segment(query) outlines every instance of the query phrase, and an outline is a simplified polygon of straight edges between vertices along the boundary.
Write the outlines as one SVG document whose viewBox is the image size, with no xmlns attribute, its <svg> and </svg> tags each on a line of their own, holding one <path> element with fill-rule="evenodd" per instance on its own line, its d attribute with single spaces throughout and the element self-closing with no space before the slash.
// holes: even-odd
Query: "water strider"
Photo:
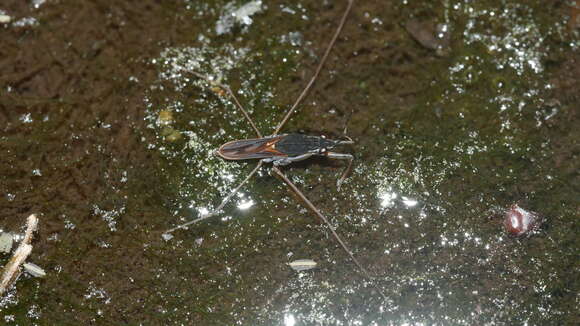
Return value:
<svg viewBox="0 0 580 326">
<path fill-rule="evenodd" d="M 265 163 L 273 163 L 274 166 L 283 166 L 288 165 L 294 162 L 305 160 L 313 156 L 325 156 L 332 159 L 349 160 L 349 164 L 345 169 L 342 175 L 337 182 L 337 186 L 339 191 L 343 181 L 346 177 L 352 165 L 353 156 L 349 154 L 337 153 L 329 151 L 335 147 L 341 145 L 353 144 L 352 139 L 342 140 L 330 140 L 323 136 L 312 136 L 300 134 L 283 134 L 272 136 L 253 139 L 237 140 L 229 142 L 221 146 L 216 152 L 216 154 L 227 160 L 236 160 L 259 159 Z"/>
<path fill-rule="evenodd" d="M 163 237 L 170 238 L 170 233 L 218 214 L 218 213 L 240 189 L 258 170 L 265 163 L 273 163 L 272 171 L 278 175 L 300 198 L 329 228 L 335 238 L 366 277 L 372 279 L 370 274 L 355 257 L 352 252 L 327 219 L 293 183 L 286 176 L 277 166 L 283 166 L 315 156 L 325 156 L 332 159 L 349 160 L 348 164 L 337 183 L 338 189 L 346 177 L 353 161 L 352 155 L 332 152 L 330 151 L 336 146 L 355 143 L 349 137 L 345 140 L 330 140 L 323 137 L 298 134 L 278 134 L 282 128 L 313 85 L 321 71 L 343 27 L 355 0 L 348 0 L 348 3 L 337 28 L 319 64 L 310 80 L 282 120 L 278 125 L 271 136 L 264 137 L 229 86 L 224 85 L 201 73 L 192 70 L 192 74 L 206 81 L 212 86 L 224 89 L 245 117 L 255 131 L 257 138 L 230 141 L 221 146 L 215 153 L 226 160 L 244 160 L 255 159 L 259 160 L 257 165 L 235 189 L 223 199 L 219 206 L 212 211 L 202 215 L 198 218 L 166 231 Z M 373 283 L 381 296 L 386 299 L 385 295 L 377 285 Z"/>
</svg>

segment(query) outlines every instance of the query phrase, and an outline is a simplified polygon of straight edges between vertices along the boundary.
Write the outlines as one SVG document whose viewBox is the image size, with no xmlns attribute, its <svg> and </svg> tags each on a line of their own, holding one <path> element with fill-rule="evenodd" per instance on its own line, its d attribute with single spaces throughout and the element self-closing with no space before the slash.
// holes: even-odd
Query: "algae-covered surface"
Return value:
<svg viewBox="0 0 580 326">
<path fill-rule="evenodd" d="M 257 136 L 224 90 L 194 76 L 196 71 L 231 87 L 264 135 L 270 135 L 312 75 L 348 1 L 344 0 L 306 1 L 150 1 L 26 1 L 7 0 L 0 7 L 0 230 L 21 235 L 27 215 L 37 214 L 40 224 L 29 259 L 48 273 L 43 279 L 23 274 L 0 300 L 0 325 L 576 325 L 580 323 L 580 206 L 579 145 L 580 69 L 578 1 L 453 0 L 431 1 L 356 1 L 342 33 L 313 89 L 283 130 L 340 139 L 346 133 L 356 143 L 336 150 L 354 155 L 354 167 L 339 193 L 335 183 L 346 163 L 318 157 L 282 169 L 329 220 L 373 278 L 367 280 L 327 229 L 265 165 L 218 215 L 162 238 L 165 231 L 210 211 L 253 169 L 254 162 L 227 162 L 211 154 L 226 141 Z M 542 217 L 536 229 L 518 238 L 507 234 L 502 223 L 506 209 L 515 204 Z M 295 271 L 287 263 L 306 258 L 318 263 L 315 269 Z M 5 265 L 11 254 L 0 254 L 0 265 Z"/>
</svg>

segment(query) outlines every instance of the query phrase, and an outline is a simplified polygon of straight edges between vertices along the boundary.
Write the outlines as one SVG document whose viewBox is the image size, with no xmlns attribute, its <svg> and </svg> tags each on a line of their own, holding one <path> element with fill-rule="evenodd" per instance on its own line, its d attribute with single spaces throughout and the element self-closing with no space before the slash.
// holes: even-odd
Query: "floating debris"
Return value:
<svg viewBox="0 0 580 326">
<path fill-rule="evenodd" d="M 161 110 L 158 115 L 157 124 L 160 125 L 169 125 L 173 123 L 174 121 L 173 112 L 170 110 Z"/>
<path fill-rule="evenodd" d="M 419 44 L 428 49 L 435 50 L 437 56 L 443 56 L 447 55 L 450 41 L 450 33 L 449 26 L 444 24 L 436 24 L 429 22 L 421 22 L 417 20 L 410 20 L 405 25 L 406 30 Z"/>
<path fill-rule="evenodd" d="M 533 212 L 527 211 L 515 204 L 514 203 L 506 213 L 504 220 L 504 224 L 506 231 L 512 235 L 516 236 L 520 236 L 528 234 L 532 231 L 538 228 L 542 221 L 538 214 Z"/>
<path fill-rule="evenodd" d="M 44 277 L 46 276 L 46 272 L 42 268 L 35 264 L 31 263 L 24 263 L 23 266 L 26 272 L 30 274 L 31 276 L 36 277 Z"/>
<path fill-rule="evenodd" d="M 160 133 L 164 138 L 167 142 L 175 142 L 181 139 L 182 137 L 182 133 L 177 130 L 171 127 L 167 126 L 162 129 Z"/>
<path fill-rule="evenodd" d="M 317 263 L 314 261 L 310 259 L 301 259 L 288 263 L 288 264 L 291 268 L 298 272 L 312 269 L 316 267 Z"/>
<path fill-rule="evenodd" d="M 236 24 L 250 25 L 252 22 L 251 16 L 261 11 L 262 11 L 262 0 L 254 0 L 256 1 L 251 1 L 237 8 L 236 9 L 233 1 L 224 6 L 224 13 L 220 17 L 216 24 L 216 33 L 219 35 L 229 33 Z"/>
<path fill-rule="evenodd" d="M 0 252 L 3 253 L 9 253 L 12 249 L 13 242 L 13 238 L 12 234 L 3 232 L 1 233 L 0 234 Z"/>
<path fill-rule="evenodd" d="M 33 232 L 37 231 L 38 221 L 36 215 L 32 214 L 27 218 L 27 228 L 23 239 L 11 258 L 4 268 L 2 276 L 0 280 L 0 297 L 8 289 L 21 273 L 20 265 L 21 267 L 30 254 L 33 248 L 31 244 Z M 38 266 L 34 265 L 39 269 L 45 274 L 43 270 Z"/>
<path fill-rule="evenodd" d="M 12 21 L 12 17 L 5 14 L 0 14 L 0 24 L 7 24 L 11 22 Z"/>
</svg>

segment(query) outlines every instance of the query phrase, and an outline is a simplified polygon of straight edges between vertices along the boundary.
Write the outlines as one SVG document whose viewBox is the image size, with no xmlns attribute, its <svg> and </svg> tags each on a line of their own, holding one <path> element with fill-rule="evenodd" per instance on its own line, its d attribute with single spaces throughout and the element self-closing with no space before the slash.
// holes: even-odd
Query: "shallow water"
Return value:
<svg viewBox="0 0 580 326">
<path fill-rule="evenodd" d="M 41 224 L 30 260 L 44 268 L 48 275 L 42 280 L 23 275 L 0 303 L 0 315 L 8 325 L 48 324 L 283 325 L 459 325 L 487 324 L 570 325 L 578 323 L 578 152 L 578 28 L 569 19 L 577 14 L 567 2 L 470 1 L 414 2 L 407 1 L 357 2 L 316 86 L 283 130 L 340 138 L 345 131 L 357 144 L 338 150 L 355 155 L 355 167 L 339 193 L 335 187 L 345 162 L 313 159 L 284 168 L 285 173 L 327 217 L 374 279 L 367 281 L 326 228 L 265 166 L 217 216 L 175 233 L 170 241 L 161 238 L 164 231 L 212 210 L 252 169 L 253 163 L 231 163 L 215 157 L 211 152 L 227 141 L 257 136 L 224 91 L 190 74 L 195 70 L 232 87 L 264 135 L 270 134 L 312 75 L 347 1 L 269 2 L 187 1 L 161 5 L 155 2 L 117 3 L 38 2 L 25 6 L 15 1 L 0 8 L 15 21 L 0 26 L 0 36 L 7 46 L 1 52 L 0 146 L 2 150 L 0 184 L 0 229 L 21 233 L 26 215 L 37 212 Z M 542 224 L 528 236 L 514 238 L 503 229 L 503 213 L 515 203 L 542 216 Z M 298 272 L 287 265 L 298 259 L 316 260 L 317 268 Z"/>
</svg>

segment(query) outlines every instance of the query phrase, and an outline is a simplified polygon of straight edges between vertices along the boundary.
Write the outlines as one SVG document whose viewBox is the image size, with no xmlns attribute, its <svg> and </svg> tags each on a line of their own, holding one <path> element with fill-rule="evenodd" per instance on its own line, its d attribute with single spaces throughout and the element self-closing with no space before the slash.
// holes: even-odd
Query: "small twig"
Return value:
<svg viewBox="0 0 580 326">
<path fill-rule="evenodd" d="M 6 265 L 0 281 L 0 297 L 8 289 L 21 273 L 20 267 L 26 260 L 30 254 L 33 247 L 30 244 L 32 240 L 32 234 L 37 229 L 38 219 L 34 213 L 27 218 L 27 228 L 24 237 L 19 246 L 15 251 L 12 257 Z"/>
<path fill-rule="evenodd" d="M 15 252 L 13 256 L 4 268 L 4 272 L 2 276 L 2 280 L 0 282 L 0 296 L 4 295 L 3 294 L 18 277 L 21 273 L 20 267 L 31 253 L 32 247 L 31 245 L 21 244 Z"/>
<path fill-rule="evenodd" d="M 38 219 L 35 214 L 33 214 L 28 217 L 27 222 L 27 227 L 24 238 L 22 242 L 23 244 L 27 244 L 30 245 L 32 240 L 33 232 L 37 231 L 38 223 Z"/>
</svg>

